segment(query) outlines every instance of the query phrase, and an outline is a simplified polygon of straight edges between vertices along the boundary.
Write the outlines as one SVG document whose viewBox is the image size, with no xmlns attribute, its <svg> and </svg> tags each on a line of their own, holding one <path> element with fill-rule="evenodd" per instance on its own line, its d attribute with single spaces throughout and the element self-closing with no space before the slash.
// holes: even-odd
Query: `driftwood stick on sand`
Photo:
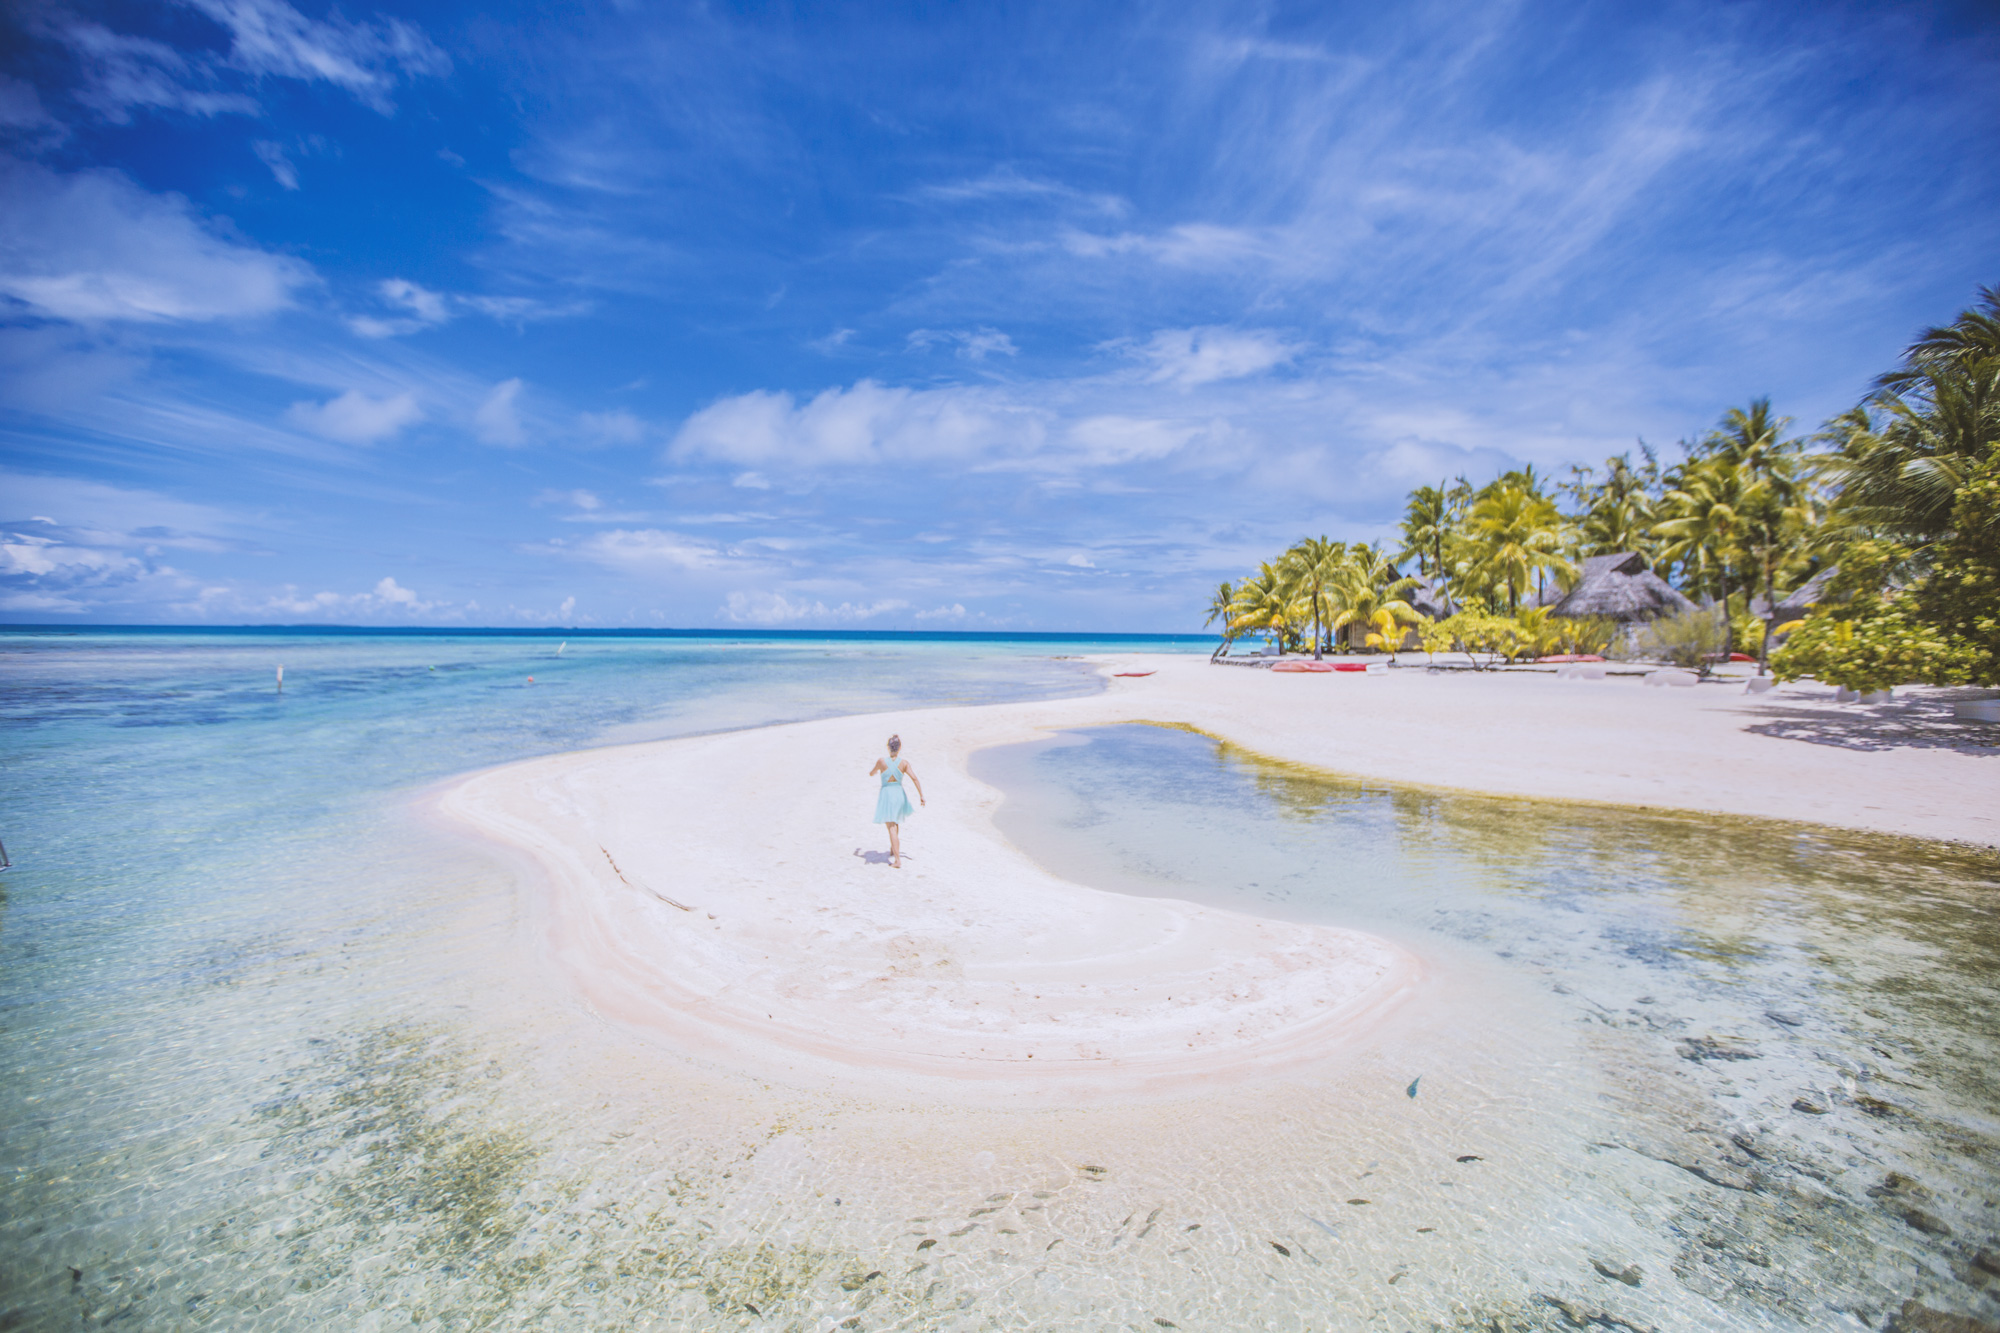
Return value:
<svg viewBox="0 0 2000 1333">
<path fill-rule="evenodd" d="M 632 887 L 631 882 L 624 874 L 608 850 L 600 844 L 600 848 L 614 872 L 621 881 Z M 647 891 L 659 900 L 684 911 L 693 911 L 694 909 L 652 889 L 648 886 Z"/>
</svg>

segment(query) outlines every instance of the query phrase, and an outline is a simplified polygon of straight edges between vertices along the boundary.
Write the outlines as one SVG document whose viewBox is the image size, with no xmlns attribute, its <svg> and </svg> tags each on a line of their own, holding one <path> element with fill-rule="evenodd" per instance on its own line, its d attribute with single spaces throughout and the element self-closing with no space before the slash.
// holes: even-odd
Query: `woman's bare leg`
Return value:
<svg viewBox="0 0 2000 1333">
<path fill-rule="evenodd" d="M 891 845 L 892 868 L 900 868 L 899 828 L 897 823 L 891 822 L 886 824 Z"/>
</svg>

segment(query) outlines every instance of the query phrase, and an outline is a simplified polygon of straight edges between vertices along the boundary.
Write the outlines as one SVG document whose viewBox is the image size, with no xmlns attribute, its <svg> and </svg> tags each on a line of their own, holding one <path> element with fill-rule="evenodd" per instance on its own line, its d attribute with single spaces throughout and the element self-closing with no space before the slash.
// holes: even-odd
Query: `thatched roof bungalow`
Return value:
<svg viewBox="0 0 2000 1333">
<path fill-rule="evenodd" d="M 1554 604 L 1551 614 L 1560 617 L 1602 617 L 1629 624 L 1696 609 L 1696 604 L 1653 572 L 1642 555 L 1632 552 L 1586 557 L 1582 563 L 1577 584 Z"/>
<path fill-rule="evenodd" d="M 1827 586 L 1838 572 L 1838 566 L 1829 566 L 1815 574 L 1797 589 L 1779 601 L 1775 614 L 1767 614 L 1768 604 L 1762 596 L 1754 598 L 1750 604 L 1751 613 L 1758 618 L 1783 623 L 1804 618 L 1811 608 L 1825 597 Z"/>
<path fill-rule="evenodd" d="M 1403 599 L 1418 613 L 1432 620 L 1442 619 L 1456 613 L 1459 608 L 1451 599 L 1441 583 L 1421 575 L 1409 576 L 1412 587 L 1403 594 Z"/>
</svg>

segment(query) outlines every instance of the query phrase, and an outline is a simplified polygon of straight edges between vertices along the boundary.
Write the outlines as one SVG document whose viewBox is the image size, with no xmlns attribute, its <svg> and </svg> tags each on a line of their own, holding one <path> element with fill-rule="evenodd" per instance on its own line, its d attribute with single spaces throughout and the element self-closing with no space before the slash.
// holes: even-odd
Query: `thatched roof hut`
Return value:
<svg viewBox="0 0 2000 1333">
<path fill-rule="evenodd" d="M 1587 557 L 1581 564 L 1580 575 L 1574 587 L 1554 604 L 1551 614 L 1564 618 L 1602 617 L 1625 623 L 1646 621 L 1695 609 L 1697 605 L 1653 572 L 1642 555 L 1631 552 Z"/>
<path fill-rule="evenodd" d="M 1783 598 L 1778 604 L 1775 614 L 1767 614 L 1768 603 L 1761 596 L 1753 599 L 1750 605 L 1751 613 L 1758 618 L 1783 623 L 1804 618 L 1811 608 L 1825 597 L 1827 586 L 1838 572 L 1838 566 L 1829 566 L 1815 574 L 1797 589 Z"/>
<path fill-rule="evenodd" d="M 1443 619 L 1453 614 L 1459 609 L 1449 596 L 1441 584 L 1426 577 L 1420 575 L 1411 577 L 1412 587 L 1403 595 L 1403 599 L 1418 613 L 1432 620 Z"/>
</svg>

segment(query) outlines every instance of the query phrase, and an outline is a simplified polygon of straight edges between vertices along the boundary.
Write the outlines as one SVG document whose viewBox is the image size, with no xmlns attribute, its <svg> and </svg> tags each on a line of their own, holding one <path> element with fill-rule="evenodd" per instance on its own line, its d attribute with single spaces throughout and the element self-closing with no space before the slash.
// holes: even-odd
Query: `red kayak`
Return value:
<svg viewBox="0 0 2000 1333">
<path fill-rule="evenodd" d="M 1112 673 L 1117 677 L 1133 678 L 1149 676 L 1156 673 L 1153 671 L 1140 671 L 1136 672 L 1124 672 Z"/>
<path fill-rule="evenodd" d="M 1276 663 L 1269 669 L 1274 672 L 1293 673 L 1323 673 L 1341 669 L 1330 663 L 1306 661 L 1281 661 Z"/>
<path fill-rule="evenodd" d="M 1539 663 L 1550 664 L 1576 663 L 1583 662 L 1602 662 L 1607 659 L 1598 654 L 1563 654 L 1559 655 L 1544 656 L 1535 660 Z"/>
</svg>

